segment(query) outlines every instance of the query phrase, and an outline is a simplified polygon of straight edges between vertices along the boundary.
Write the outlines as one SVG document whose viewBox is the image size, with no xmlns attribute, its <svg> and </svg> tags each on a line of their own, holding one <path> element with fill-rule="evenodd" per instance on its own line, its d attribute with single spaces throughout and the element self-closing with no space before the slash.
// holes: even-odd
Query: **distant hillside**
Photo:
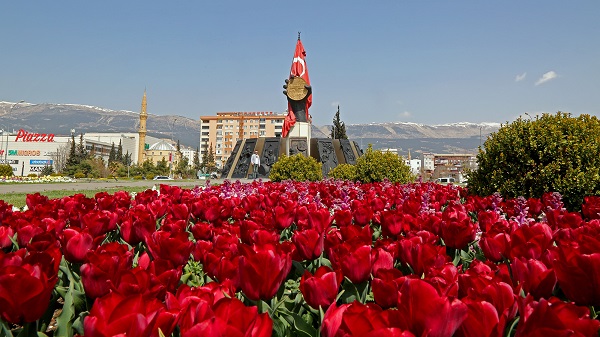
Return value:
<svg viewBox="0 0 600 337">
<path fill-rule="evenodd" d="M 388 122 L 390 123 L 346 124 L 347 133 L 350 139 L 355 141 L 365 149 L 369 143 L 375 148 L 396 148 L 401 153 L 411 152 L 458 153 L 476 153 L 478 147 L 490 133 L 497 131 L 500 125 L 496 123 L 456 123 L 440 125 L 429 125 L 410 123 Z M 64 135 L 69 135 L 72 128 L 78 132 L 137 132 L 140 112 L 110 110 L 92 106 L 69 104 L 38 104 L 20 103 L 16 105 L 12 102 L 0 102 L 0 128 L 33 130 Z M 179 139 L 181 144 L 196 148 L 199 143 L 200 121 L 181 116 L 165 116 L 149 114 L 147 125 L 148 135 L 159 138 L 168 138 Z M 330 134 L 331 126 L 312 126 L 312 138 L 324 138 Z M 9 111 L 14 104 L 13 110 Z"/>
<path fill-rule="evenodd" d="M 0 124 L 4 125 L 9 129 L 44 130 L 45 132 L 65 135 L 69 135 L 71 129 L 75 129 L 77 133 L 82 132 L 137 132 L 139 125 L 139 112 L 119 111 L 84 105 L 66 104 L 34 104 L 21 103 L 15 106 L 9 114 L 10 107 L 15 103 L 5 102 L 0 102 Z M 199 144 L 199 138 L 200 122 L 183 116 L 164 116 L 149 114 L 147 122 L 148 135 L 159 138 L 179 139 L 181 144 L 196 148 Z"/>
</svg>

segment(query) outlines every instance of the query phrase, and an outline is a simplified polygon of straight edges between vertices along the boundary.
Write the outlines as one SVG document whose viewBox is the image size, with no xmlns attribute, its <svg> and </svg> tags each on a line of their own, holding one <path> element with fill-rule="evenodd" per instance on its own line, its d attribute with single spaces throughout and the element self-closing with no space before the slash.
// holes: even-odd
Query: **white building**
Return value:
<svg viewBox="0 0 600 337">
<path fill-rule="evenodd" d="M 68 156 L 70 148 L 71 136 L 50 134 L 28 130 L 21 129 L 13 132 L 1 130 L 0 135 L 0 164 L 7 163 L 12 167 L 14 175 L 23 176 L 30 174 L 39 174 L 47 166 L 52 166 L 56 172 L 59 165 L 64 165 L 64 155 Z M 100 156 L 107 162 L 113 142 L 116 149 L 121 141 L 123 156 L 128 152 L 132 155 L 132 164 L 137 164 L 137 157 L 139 133 L 85 133 L 83 137 L 85 149 L 96 156 Z M 145 141 L 158 142 L 159 138 L 147 137 Z M 80 135 L 75 134 L 75 144 L 79 144 Z"/>
<path fill-rule="evenodd" d="M 405 159 L 405 164 L 410 167 L 411 173 L 415 175 L 419 175 L 421 174 L 422 162 L 420 159 Z"/>
</svg>

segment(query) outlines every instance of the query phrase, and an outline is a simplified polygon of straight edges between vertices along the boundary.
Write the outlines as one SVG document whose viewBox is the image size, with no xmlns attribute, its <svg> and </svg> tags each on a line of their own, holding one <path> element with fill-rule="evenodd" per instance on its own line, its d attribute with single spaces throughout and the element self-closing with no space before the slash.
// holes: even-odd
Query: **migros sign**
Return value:
<svg viewBox="0 0 600 337">
<path fill-rule="evenodd" d="M 22 129 L 20 129 L 17 133 L 15 140 L 15 142 L 21 141 L 22 142 L 54 142 L 54 138 L 55 136 L 54 134 L 36 133 L 26 131 Z"/>
</svg>

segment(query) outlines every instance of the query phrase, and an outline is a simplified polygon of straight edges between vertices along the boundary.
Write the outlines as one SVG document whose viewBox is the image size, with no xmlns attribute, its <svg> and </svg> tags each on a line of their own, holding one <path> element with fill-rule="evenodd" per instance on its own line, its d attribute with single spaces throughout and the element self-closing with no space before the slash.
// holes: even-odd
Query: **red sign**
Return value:
<svg viewBox="0 0 600 337">
<path fill-rule="evenodd" d="M 28 132 L 22 129 L 20 129 L 17 134 L 16 139 L 15 137 L 15 142 L 19 141 L 19 139 L 23 142 L 54 142 L 54 139 L 55 135 L 53 134 L 46 134 L 34 133 Z"/>
</svg>

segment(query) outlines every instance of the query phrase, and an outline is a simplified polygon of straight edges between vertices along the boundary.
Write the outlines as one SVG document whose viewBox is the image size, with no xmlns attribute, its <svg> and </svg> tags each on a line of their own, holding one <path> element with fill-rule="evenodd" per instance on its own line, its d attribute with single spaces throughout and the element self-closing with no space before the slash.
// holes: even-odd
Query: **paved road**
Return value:
<svg viewBox="0 0 600 337">
<path fill-rule="evenodd" d="M 164 184 L 173 185 L 190 188 L 200 185 L 205 185 L 207 181 L 203 180 L 186 181 L 168 180 L 155 181 L 153 180 L 135 180 L 103 181 L 92 181 L 78 180 L 80 181 L 69 183 L 52 183 L 30 184 L 25 183 L 21 184 L 0 184 L 0 195 L 6 193 L 32 193 L 59 190 L 71 191 L 80 190 L 105 190 L 110 188 L 129 187 L 139 187 L 141 190 L 151 188 L 160 184 Z M 223 179 L 210 179 L 211 184 L 219 184 L 223 182 Z M 243 179 L 239 180 L 243 182 L 249 182 L 252 180 Z"/>
</svg>

